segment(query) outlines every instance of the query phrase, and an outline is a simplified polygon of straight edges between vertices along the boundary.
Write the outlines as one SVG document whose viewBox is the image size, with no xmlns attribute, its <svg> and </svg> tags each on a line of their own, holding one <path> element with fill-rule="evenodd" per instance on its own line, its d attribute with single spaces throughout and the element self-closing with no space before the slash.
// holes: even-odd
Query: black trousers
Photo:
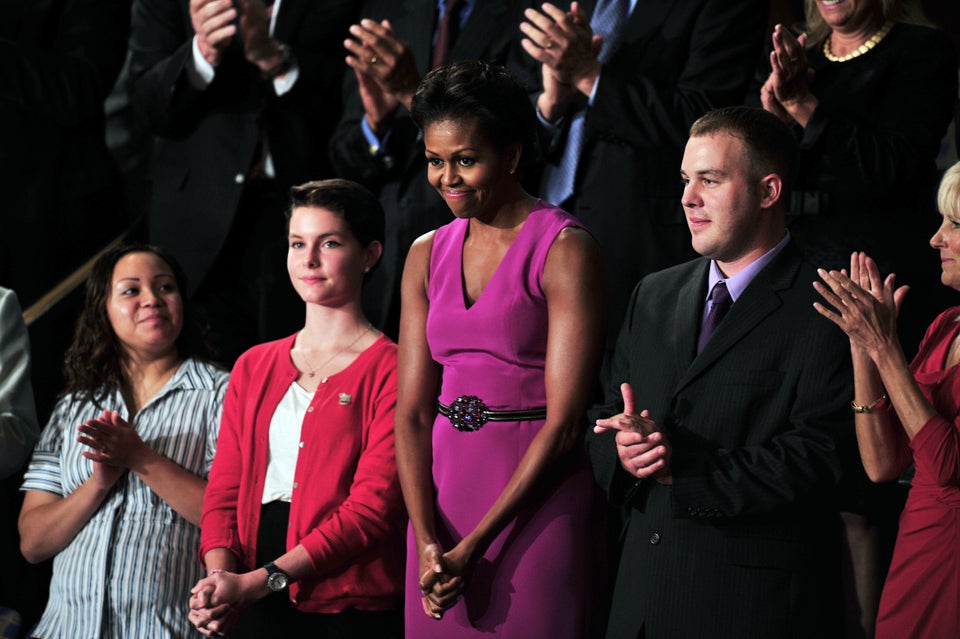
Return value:
<svg viewBox="0 0 960 639">
<path fill-rule="evenodd" d="M 234 630 L 229 636 L 233 639 L 257 639 L 277 637 L 308 637 L 312 639 L 400 639 L 402 635 L 402 616 L 400 610 L 386 611 L 363 611 L 351 609 L 331 614 L 302 612 L 294 608 L 289 600 L 289 592 L 272 594 L 243 611 Z M 259 567 L 286 553 L 286 537 L 290 505 L 286 502 L 272 502 L 262 507 L 257 546 L 257 562 Z"/>
</svg>

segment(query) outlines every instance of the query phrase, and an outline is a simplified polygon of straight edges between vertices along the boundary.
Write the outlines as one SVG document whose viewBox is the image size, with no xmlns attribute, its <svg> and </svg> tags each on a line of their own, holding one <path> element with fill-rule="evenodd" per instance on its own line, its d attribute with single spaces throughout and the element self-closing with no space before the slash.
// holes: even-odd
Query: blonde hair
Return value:
<svg viewBox="0 0 960 639">
<path fill-rule="evenodd" d="M 937 198 L 939 211 L 944 215 L 954 219 L 960 218 L 960 161 L 946 170 L 940 183 Z"/>
<path fill-rule="evenodd" d="M 804 5 L 806 22 L 807 48 L 813 48 L 821 45 L 825 39 L 830 36 L 832 29 L 823 19 L 816 5 L 816 0 L 805 0 Z M 877 9 L 878 27 L 889 20 L 902 21 L 906 16 L 902 0 L 875 0 L 878 5 Z"/>
</svg>

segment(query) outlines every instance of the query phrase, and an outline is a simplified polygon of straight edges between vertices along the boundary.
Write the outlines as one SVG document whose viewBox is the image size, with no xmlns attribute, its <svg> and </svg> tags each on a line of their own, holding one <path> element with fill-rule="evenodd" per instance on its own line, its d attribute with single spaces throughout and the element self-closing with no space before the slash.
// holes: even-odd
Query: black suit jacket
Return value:
<svg viewBox="0 0 960 639">
<path fill-rule="evenodd" d="M 374 324 L 394 335 L 399 317 L 399 283 L 407 251 L 417 237 L 452 220 L 450 210 L 427 180 L 422 137 L 406 109 L 401 107 L 394 116 L 386 148 L 376 155 L 372 154 L 361 127 L 364 111 L 353 69 L 347 69 L 343 83 L 343 113 L 330 144 L 331 160 L 339 176 L 360 182 L 378 194 L 386 214 L 387 238 L 381 265 L 364 287 L 365 309 Z M 535 64 L 520 48 L 522 11 L 531 4 L 526 0 L 482 0 L 476 4 L 450 52 L 449 62 L 479 59 L 507 66 L 523 85 L 532 88 L 540 82 Z M 421 77 L 429 71 L 436 15 L 436 0 L 369 0 L 362 16 L 377 20 L 388 19 L 397 34 L 409 44 Z"/>
<path fill-rule="evenodd" d="M 840 474 L 837 434 L 853 426 L 848 404 L 852 392 L 848 345 L 842 333 L 813 310 L 815 272 L 789 244 L 749 285 L 698 356 L 696 349 L 710 261 L 703 258 L 648 276 L 636 288 L 616 348 L 613 369 L 605 381 L 605 404 L 590 411 L 593 419 L 622 412 L 619 383 L 629 381 L 636 395 L 636 410 L 648 409 L 673 446 L 671 487 L 649 479 L 637 482 L 620 467 L 612 434 L 588 435 L 587 443 L 598 481 L 625 510 L 624 542 L 607 637 L 636 639 L 642 627 L 648 639 L 783 637 L 831 637 L 844 626 L 836 617 L 839 600 L 838 514 L 830 494 Z"/>
<path fill-rule="evenodd" d="M 271 81 L 263 79 L 258 69 L 245 60 L 240 42 L 234 41 L 216 71 L 215 80 L 203 91 L 195 89 L 187 79 L 185 66 L 191 54 L 193 34 L 187 0 L 136 0 L 133 9 L 131 44 L 132 103 L 156 137 L 149 211 L 149 239 L 171 250 L 185 269 L 193 291 L 201 284 L 230 231 L 263 127 L 276 170 L 277 185 L 283 194 L 290 185 L 331 176 L 324 149 L 339 112 L 339 90 L 344 66 L 342 42 L 357 13 L 354 0 L 282 0 L 273 36 L 290 47 L 299 65 L 299 77 L 293 89 L 278 98 Z"/>
<path fill-rule="evenodd" d="M 584 142 L 572 201 L 560 204 L 579 217 L 597 238 L 604 252 L 610 302 L 611 343 L 624 313 L 631 290 L 643 275 L 695 257 L 679 200 L 682 188 L 679 178 L 680 163 L 691 123 L 711 109 L 742 103 L 762 47 L 768 4 L 759 0 L 639 0 L 626 25 L 618 49 L 603 68 L 585 123 Z M 545 132 L 548 161 L 557 161 L 566 142 L 566 127 Z M 595 1 L 581 2 L 587 15 L 591 15 Z"/>
<path fill-rule="evenodd" d="M 114 168 L 105 146 L 103 104 L 123 64 L 129 26 L 130 4 L 124 0 L 39 0 L 28 2 L 0 0 L 0 189 L 5 195 L 0 211 L 0 284 L 15 289 L 25 308 L 125 228 Z"/>
</svg>

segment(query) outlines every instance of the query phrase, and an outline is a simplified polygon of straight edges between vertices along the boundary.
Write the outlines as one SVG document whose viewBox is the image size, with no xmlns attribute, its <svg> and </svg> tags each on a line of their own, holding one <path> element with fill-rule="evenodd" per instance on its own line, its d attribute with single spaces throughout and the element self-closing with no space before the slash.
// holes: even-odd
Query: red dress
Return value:
<svg viewBox="0 0 960 639">
<path fill-rule="evenodd" d="M 947 353 L 960 328 L 960 307 L 954 307 L 941 314 L 929 328 L 911 369 L 923 393 L 939 414 L 929 420 L 908 444 L 905 439 L 900 453 L 912 457 L 916 471 L 905 507 L 900 519 L 898 536 L 891 566 L 882 594 L 877 622 L 876 639 L 955 639 L 960 636 L 960 366 L 944 367 Z"/>
</svg>

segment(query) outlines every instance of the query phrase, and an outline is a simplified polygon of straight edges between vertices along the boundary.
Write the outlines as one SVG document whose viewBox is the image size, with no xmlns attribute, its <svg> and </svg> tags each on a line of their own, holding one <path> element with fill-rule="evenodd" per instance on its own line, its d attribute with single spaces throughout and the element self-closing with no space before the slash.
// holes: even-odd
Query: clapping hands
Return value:
<svg viewBox="0 0 960 639">
<path fill-rule="evenodd" d="M 344 40 L 344 46 L 350 55 L 346 56 L 346 64 L 354 70 L 358 82 L 360 94 L 365 110 L 368 125 L 378 134 L 382 134 L 389 120 L 400 105 L 409 108 L 415 91 L 420 79 L 412 53 L 408 44 L 397 35 L 389 21 L 385 20 L 378 22 L 367 18 L 349 28 L 354 39 Z"/>
<path fill-rule="evenodd" d="M 823 282 L 814 282 L 813 286 L 831 307 L 818 303 L 813 304 L 816 310 L 843 330 L 849 337 L 853 348 L 862 350 L 873 358 L 884 349 L 897 344 L 897 331 L 896 322 L 901 304 L 909 289 L 905 286 L 896 287 L 894 273 L 882 279 L 875 262 L 864 253 L 856 252 L 851 255 L 850 272 L 818 270 Z"/>
<path fill-rule="evenodd" d="M 624 409 L 622 413 L 605 419 L 597 420 L 593 431 L 598 434 L 610 431 L 616 431 L 615 439 L 621 466 L 632 476 L 639 478 L 650 477 L 663 484 L 672 484 L 672 475 L 671 466 L 672 448 L 668 439 L 657 423 L 650 418 L 649 411 L 636 412 L 634 394 L 629 383 L 622 383 L 621 387 Z"/>
<path fill-rule="evenodd" d="M 772 35 L 773 49 L 770 54 L 771 73 L 761 89 L 761 102 L 765 110 L 775 115 L 787 124 L 798 123 L 805 127 L 818 103 L 810 88 L 813 77 L 813 70 L 809 68 L 805 50 L 806 33 L 796 37 L 781 25 L 777 24 Z"/>
</svg>

